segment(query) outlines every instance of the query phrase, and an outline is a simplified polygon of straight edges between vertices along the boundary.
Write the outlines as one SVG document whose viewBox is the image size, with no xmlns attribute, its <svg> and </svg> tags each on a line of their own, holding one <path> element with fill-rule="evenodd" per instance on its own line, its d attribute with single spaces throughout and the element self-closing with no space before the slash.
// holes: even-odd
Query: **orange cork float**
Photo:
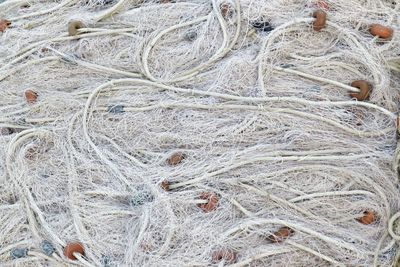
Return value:
<svg viewBox="0 0 400 267">
<path fill-rule="evenodd" d="M 358 221 L 363 224 L 368 225 L 372 224 L 377 221 L 378 216 L 377 216 L 376 212 L 372 211 L 365 211 L 363 216 L 359 218 L 357 218 L 357 222 Z"/>
<path fill-rule="evenodd" d="M 351 93 L 350 94 L 351 97 L 356 99 L 359 101 L 363 101 L 368 99 L 370 94 L 371 90 L 370 86 L 368 82 L 364 80 L 359 80 L 352 82 L 351 86 L 356 88 L 360 89 L 360 92 L 356 93 L 353 92 Z"/>
<path fill-rule="evenodd" d="M 177 165 L 182 162 L 185 156 L 183 156 L 185 155 L 179 152 L 177 152 L 170 156 L 169 160 L 168 158 L 168 163 L 173 166 Z"/>
<path fill-rule="evenodd" d="M 85 254 L 85 252 L 83 244 L 79 242 L 72 242 L 74 243 L 69 243 L 64 249 L 64 255 L 69 259 L 73 260 L 77 260 L 77 258 L 72 254 L 77 253 L 78 253 L 82 255 L 83 257 Z"/>
<path fill-rule="evenodd" d="M 394 32 L 392 28 L 383 25 L 377 24 L 372 24 L 369 30 L 372 35 L 384 39 L 389 39 L 392 37 Z"/>
<path fill-rule="evenodd" d="M 267 237 L 267 239 L 274 243 L 278 243 L 282 242 L 291 236 L 293 236 L 295 232 L 294 230 L 290 228 L 285 226 L 286 227 L 281 227 L 278 231 L 271 235 Z"/>
<path fill-rule="evenodd" d="M 316 31 L 320 31 L 324 28 L 326 27 L 327 13 L 323 10 L 319 9 L 319 10 L 314 11 L 313 16 L 315 19 L 313 23 L 313 29 Z"/>
<path fill-rule="evenodd" d="M 4 32 L 7 28 L 11 26 L 11 21 L 3 19 L 1 20 L 0 21 L 0 32 Z"/>
<path fill-rule="evenodd" d="M 37 101 L 38 95 L 35 91 L 31 90 L 26 90 L 24 94 L 25 94 L 25 98 L 28 103 L 31 104 L 35 103 Z"/>
<path fill-rule="evenodd" d="M 198 205 L 203 211 L 207 213 L 213 211 L 217 208 L 219 200 L 219 198 L 216 193 L 210 192 L 205 192 L 200 195 L 200 199 L 207 200 L 207 203 L 203 203 Z"/>
<path fill-rule="evenodd" d="M 212 253 L 212 261 L 213 263 L 217 263 L 223 261 L 228 264 L 232 264 L 236 262 L 238 257 L 237 252 L 231 249 L 218 249 Z"/>
</svg>

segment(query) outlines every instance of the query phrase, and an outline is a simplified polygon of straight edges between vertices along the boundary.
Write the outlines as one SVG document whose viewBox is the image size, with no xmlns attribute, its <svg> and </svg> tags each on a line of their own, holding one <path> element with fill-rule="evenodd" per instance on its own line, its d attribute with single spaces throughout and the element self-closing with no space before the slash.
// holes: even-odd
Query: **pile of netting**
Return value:
<svg viewBox="0 0 400 267">
<path fill-rule="evenodd" d="M 0 266 L 391 266 L 396 266 L 399 256 L 400 226 L 400 191 L 398 177 L 400 152 L 397 148 L 398 110 L 400 98 L 400 1 L 386 0 L 191 0 L 187 1 L 105 0 L 0 0 Z"/>
</svg>

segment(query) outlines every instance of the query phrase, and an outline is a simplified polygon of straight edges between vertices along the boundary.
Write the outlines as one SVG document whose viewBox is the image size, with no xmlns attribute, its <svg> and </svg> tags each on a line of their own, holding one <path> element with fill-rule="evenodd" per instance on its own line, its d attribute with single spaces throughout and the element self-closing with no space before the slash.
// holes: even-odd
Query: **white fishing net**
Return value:
<svg viewBox="0 0 400 267">
<path fill-rule="evenodd" d="M 397 266 L 399 244 L 400 190 L 398 181 L 397 116 L 400 97 L 400 0 L 338 0 L 334 1 L 290 0 L 193 0 L 189 1 L 101 0 L 78 1 L 0 0 L 0 65 L 0 144 L 0 266 L 374 266 Z M 361 91 L 350 84 L 357 80 L 365 80 L 373 88 L 367 100 L 358 102 L 348 94 Z M 368 29 L 375 23 L 391 28 L 395 33 L 388 39 L 374 37 Z M 323 9 L 327 15 L 327 25 L 320 31 L 313 30 L 313 11 Z M 78 244 L 84 252 L 73 249 L 71 243 Z"/>
</svg>

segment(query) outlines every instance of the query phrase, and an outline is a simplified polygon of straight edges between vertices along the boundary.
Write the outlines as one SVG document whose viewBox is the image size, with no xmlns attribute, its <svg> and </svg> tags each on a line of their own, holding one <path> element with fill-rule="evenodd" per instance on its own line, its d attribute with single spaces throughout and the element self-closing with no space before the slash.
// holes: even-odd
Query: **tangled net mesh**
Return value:
<svg viewBox="0 0 400 267">
<path fill-rule="evenodd" d="M 400 95 L 399 1 L 380 0 L 324 1 L 298 0 L 224 0 L 160 1 L 126 0 L 48 1 L 2 0 L 0 6 L 0 77 L 0 144 L 5 149 L 0 150 L 0 266 L 348 266 L 398 266 L 400 232 L 397 228 L 400 208 L 398 173 L 400 156 L 397 147 L 397 117 Z M 348 95 L 359 91 L 349 85 L 356 80 L 367 80 L 373 88 L 368 101 L 356 101 Z M 371 36 L 369 26 L 375 23 L 390 26 L 395 32 L 389 40 Z M 328 15 L 326 27 L 321 31 L 314 31 L 312 12 L 322 8 Z M 85 252 L 72 251 L 72 259 L 66 251 L 72 242 L 78 242 Z M 25 90 L 34 90 L 34 99 L 30 102 Z M 5 27 L 1 19 L 8 19 L 12 24 Z"/>
</svg>

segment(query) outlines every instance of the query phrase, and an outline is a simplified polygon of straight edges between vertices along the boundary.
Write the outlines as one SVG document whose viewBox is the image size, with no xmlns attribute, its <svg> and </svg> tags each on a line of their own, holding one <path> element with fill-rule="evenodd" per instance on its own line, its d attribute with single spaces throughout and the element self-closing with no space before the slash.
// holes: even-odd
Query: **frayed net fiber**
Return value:
<svg viewBox="0 0 400 267">
<path fill-rule="evenodd" d="M 187 1 L 153 0 L 71 0 L 49 1 L 1 0 L 0 5 L 0 186 L 0 266 L 376 266 L 398 266 L 400 234 L 400 196 L 398 176 L 400 156 L 397 146 L 398 112 L 400 96 L 400 1 L 386 0 L 191 0 Z"/>
</svg>

